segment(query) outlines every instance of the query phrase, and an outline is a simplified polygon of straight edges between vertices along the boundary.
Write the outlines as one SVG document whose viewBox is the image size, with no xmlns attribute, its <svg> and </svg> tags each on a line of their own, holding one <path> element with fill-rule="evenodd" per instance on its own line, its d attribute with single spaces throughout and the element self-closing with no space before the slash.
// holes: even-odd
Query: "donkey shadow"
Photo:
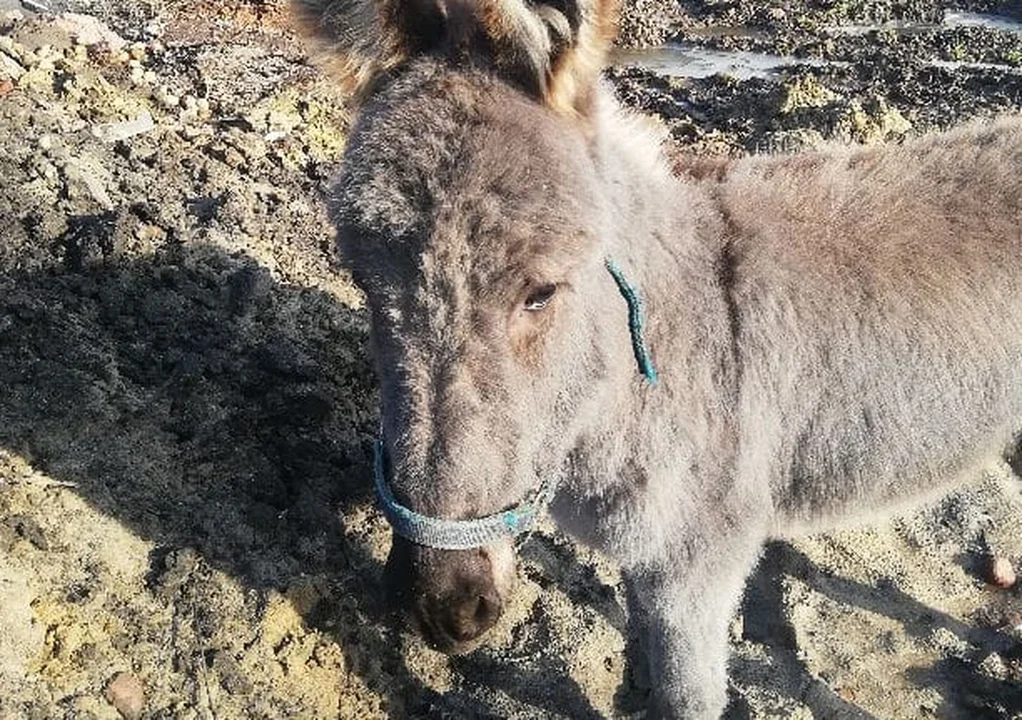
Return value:
<svg viewBox="0 0 1022 720">
<path fill-rule="evenodd" d="M 70 484 L 90 503 L 155 544 L 148 589 L 156 594 L 187 549 L 261 596 L 309 577 L 330 579 L 318 602 L 303 611 L 306 623 L 335 639 L 351 668 L 384 697 L 393 715 L 412 718 L 600 717 L 553 650 L 508 663 L 499 650 L 482 649 L 453 661 L 455 689 L 442 695 L 423 684 L 409 668 L 381 582 L 382 566 L 347 518 L 370 502 L 371 454 L 376 413 L 375 385 L 366 351 L 367 318 L 320 291 L 277 283 L 250 258 L 209 247 L 171 248 L 143 260 L 87 266 L 71 272 L 44 270 L 0 273 L 0 446 L 25 457 L 35 468 Z M 746 596 L 747 627 L 777 653 L 795 655 L 793 636 L 782 615 L 783 600 L 775 581 L 783 572 L 799 576 L 837 599 L 898 617 L 910 625 L 927 610 L 907 596 L 894 598 L 840 579 L 822 577 L 798 552 L 778 546 L 770 549 Z M 614 591 L 580 563 L 573 546 L 538 534 L 525 549 L 536 582 L 557 585 L 576 604 L 587 604 L 623 633 L 626 619 Z M 826 717 L 868 717 L 800 667 L 806 703 Z M 919 671 L 920 685 L 950 675 L 979 688 L 973 671 L 964 665 Z M 627 685 L 618 696 L 620 712 L 635 712 L 643 691 Z M 1004 641 L 995 634 L 988 637 L 946 618 L 950 630 L 988 645 Z M 1022 705 L 1017 690 L 983 686 L 979 692 Z M 215 600 L 200 593 L 175 599 L 200 605 Z M 741 699 L 735 699 L 730 716 L 742 717 Z"/>
<path fill-rule="evenodd" d="M 944 629 L 974 648 L 969 658 L 945 658 L 930 666 L 910 669 L 905 675 L 916 686 L 934 688 L 942 699 L 935 717 L 948 718 L 960 717 L 997 719 L 1012 717 L 1022 710 L 1022 689 L 1007 682 L 986 677 L 977 670 L 978 663 L 986 653 L 995 652 L 1008 657 L 1022 655 L 1022 644 L 998 630 L 969 624 L 925 605 L 889 583 L 871 586 L 827 572 L 796 548 L 782 540 L 768 544 L 756 573 L 750 579 L 742 604 L 745 639 L 763 643 L 774 661 L 770 668 L 788 668 L 784 672 L 795 672 L 797 677 L 788 679 L 788 685 L 799 688 L 791 697 L 806 704 L 815 716 L 847 720 L 872 720 L 874 716 L 841 696 L 811 673 L 798 652 L 794 628 L 784 613 L 783 578 L 787 576 L 800 580 L 813 590 L 849 607 L 854 607 L 891 618 L 899 622 L 907 636 L 924 638 L 937 628 Z M 728 715 L 735 720 L 749 716 L 742 700 L 734 698 Z M 742 668 L 744 660 L 739 660 L 737 670 L 746 675 L 758 674 L 751 668 Z"/>
<path fill-rule="evenodd" d="M 305 623 L 337 640 L 348 666 L 382 697 L 394 717 L 506 717 L 510 697 L 514 712 L 538 705 L 537 718 L 552 709 L 550 698 L 570 699 L 569 707 L 586 709 L 588 703 L 576 685 L 546 657 L 531 673 L 502 673 L 485 650 L 458 661 L 462 675 L 486 679 L 487 695 L 456 689 L 442 695 L 425 686 L 407 666 L 397 626 L 381 583 L 382 567 L 356 528 L 347 522 L 371 503 L 371 456 L 377 409 L 375 382 L 366 350 L 367 322 L 363 312 L 343 306 L 325 292 L 278 283 L 249 257 L 202 245 L 170 247 L 144 259 L 45 270 L 0 272 L 0 447 L 22 456 L 36 469 L 66 484 L 96 508 L 155 544 L 146 589 L 176 604 L 194 605 L 181 611 L 214 624 L 217 599 L 214 587 L 170 592 L 197 560 L 229 574 L 261 598 L 249 621 L 255 626 L 270 589 L 284 590 L 313 577 L 320 590 L 318 601 L 302 611 Z M 0 518 L 0 523 L 24 523 L 24 518 Z"/>
</svg>

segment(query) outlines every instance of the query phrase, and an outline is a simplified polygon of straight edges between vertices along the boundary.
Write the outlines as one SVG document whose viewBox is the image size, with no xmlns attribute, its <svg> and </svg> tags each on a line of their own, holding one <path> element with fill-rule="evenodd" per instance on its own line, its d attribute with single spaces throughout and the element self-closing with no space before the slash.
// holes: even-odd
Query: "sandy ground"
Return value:
<svg viewBox="0 0 1022 720">
<path fill-rule="evenodd" d="M 461 658 L 442 657 L 395 630 L 378 582 L 389 533 L 369 500 L 369 457 L 376 402 L 358 294 L 334 263 L 320 196 L 342 150 L 349 115 L 329 80 L 310 68 L 277 3 L 72 3 L 81 14 L 50 17 L 14 10 L 14 0 L 0 0 L 0 628 L 0 718 L 557 718 L 639 717 L 647 682 L 626 666 L 622 590 L 608 562 L 547 529 L 524 549 L 520 591 L 489 645 Z M 989 556 L 1003 556 L 1022 572 L 1022 483 L 1005 463 L 977 471 L 965 490 L 884 523 L 769 547 L 733 628 L 733 718 L 1022 718 L 1022 594 L 985 583 Z M 939 17 L 933 3 L 811 3 L 799 4 L 683 3 L 672 18 L 629 25 L 681 33 L 691 42 L 815 55 L 844 64 L 742 82 L 725 76 L 690 82 L 619 67 L 609 74 L 625 101 L 658 113 L 682 146 L 705 154 L 802 147 L 824 141 L 879 142 L 1022 106 L 1019 37 L 987 29 L 827 38 L 827 23 Z M 1007 69 L 935 69 L 923 61 L 948 55 Z M 708 28 L 748 26 L 757 32 L 713 33 Z"/>
</svg>

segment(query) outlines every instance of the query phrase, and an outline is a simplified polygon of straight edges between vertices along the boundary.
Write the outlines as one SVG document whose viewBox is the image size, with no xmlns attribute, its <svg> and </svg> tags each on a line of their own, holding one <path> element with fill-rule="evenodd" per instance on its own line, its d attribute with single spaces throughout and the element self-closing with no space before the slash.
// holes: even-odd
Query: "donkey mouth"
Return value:
<svg viewBox="0 0 1022 720">
<path fill-rule="evenodd" d="M 481 635 L 469 640 L 463 641 L 456 640 L 444 631 L 426 624 L 419 622 L 416 626 L 417 633 L 431 649 L 447 655 L 455 656 L 467 654 L 484 644 L 486 635 Z"/>
<path fill-rule="evenodd" d="M 470 596 L 440 599 L 424 597 L 415 602 L 413 610 L 408 614 L 411 625 L 431 648 L 449 655 L 458 655 L 470 652 L 483 644 L 491 628 L 500 616 L 500 602 L 496 598 L 481 594 L 474 594 Z"/>
</svg>

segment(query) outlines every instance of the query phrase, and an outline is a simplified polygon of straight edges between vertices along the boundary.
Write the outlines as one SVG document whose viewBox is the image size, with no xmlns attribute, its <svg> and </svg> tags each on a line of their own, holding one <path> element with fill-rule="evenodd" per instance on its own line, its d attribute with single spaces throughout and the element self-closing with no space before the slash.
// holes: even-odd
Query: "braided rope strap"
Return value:
<svg viewBox="0 0 1022 720">
<path fill-rule="evenodd" d="M 406 507 L 397 502 L 386 480 L 384 468 L 384 445 L 381 433 L 375 444 L 374 470 L 376 495 L 383 513 L 397 534 L 417 544 L 433 548 L 448 550 L 466 550 L 485 546 L 515 537 L 530 530 L 539 515 L 552 498 L 555 487 L 555 483 L 543 483 L 531 499 L 510 509 L 480 518 L 465 520 L 454 520 L 425 516 Z"/>
<path fill-rule="evenodd" d="M 396 534 L 419 545 L 444 550 L 468 550 L 514 538 L 530 531 L 541 513 L 553 499 L 557 483 L 550 480 L 541 483 L 528 499 L 510 509 L 479 518 L 464 520 L 453 520 L 422 515 L 397 502 L 387 482 L 384 465 L 385 449 L 382 428 L 375 444 L 374 461 L 375 491 L 382 511 Z M 618 266 L 608 257 L 606 264 L 628 306 L 628 323 L 634 353 L 640 372 L 651 385 L 656 385 L 658 377 L 643 337 L 642 301 L 637 291 L 624 277 Z"/>
<path fill-rule="evenodd" d="M 644 323 L 643 314 L 643 302 L 637 290 L 625 278 L 617 264 L 611 258 L 606 258 L 605 263 L 606 268 L 613 278 L 628 307 L 628 324 L 634 353 L 640 372 L 652 386 L 658 383 L 658 374 L 653 364 L 643 336 Z"/>
</svg>

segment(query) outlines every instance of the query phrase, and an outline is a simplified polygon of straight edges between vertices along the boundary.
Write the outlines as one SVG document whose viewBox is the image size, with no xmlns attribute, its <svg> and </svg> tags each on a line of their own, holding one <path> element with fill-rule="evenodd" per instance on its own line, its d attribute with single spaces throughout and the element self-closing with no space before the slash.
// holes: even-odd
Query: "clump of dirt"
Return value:
<svg viewBox="0 0 1022 720">
<path fill-rule="evenodd" d="M 1022 106 L 1022 23 L 1016 29 L 985 26 L 940 24 L 946 12 L 992 10 L 984 4 L 959 3 L 954 6 L 916 0 L 904 3 L 840 3 L 758 4 L 722 2 L 684 3 L 689 21 L 674 28 L 673 40 L 695 48 L 760 53 L 792 59 L 769 77 L 735 78 L 724 67 L 721 74 L 703 78 L 674 77 L 634 67 L 614 68 L 608 74 L 624 102 L 661 116 L 676 141 L 701 152 L 732 154 L 766 151 L 787 151 L 816 146 L 825 141 L 870 142 L 897 140 L 910 131 L 923 132 L 950 127 L 969 119 L 1016 111 Z M 810 88 L 814 96 L 796 107 L 791 103 Z M 1006 14 L 1010 8 L 999 6 L 993 11 Z"/>
<path fill-rule="evenodd" d="M 0 335 L 0 717 L 116 718 L 143 703 L 142 717 L 587 718 L 639 715 L 649 685 L 641 667 L 626 668 L 626 612 L 618 576 L 606 561 L 544 527 L 524 549 L 519 591 L 489 645 L 461 658 L 442 657 L 400 633 L 379 580 L 390 533 L 371 503 L 369 475 L 376 403 L 359 294 L 333 262 L 332 233 L 319 201 L 343 150 L 350 114 L 331 81 L 311 67 L 279 3 L 73 3 L 75 14 L 35 15 L 0 2 Z M 982 582 L 988 555 L 1022 561 L 1017 480 L 999 466 L 975 486 L 905 520 L 769 549 L 733 630 L 734 717 L 831 717 L 862 711 L 885 717 L 1011 717 L 1022 713 L 1022 612 L 1018 587 L 999 591 Z M 685 147 L 720 154 L 815 145 L 827 138 L 876 143 L 1021 104 L 1011 76 L 890 62 L 875 37 L 835 43 L 848 68 L 801 68 L 774 79 L 685 81 L 619 68 L 610 74 L 627 103 L 657 112 Z M 686 27 L 748 21 L 744 2 L 682 5 L 677 22 Z M 862 17 L 882 4 L 837 7 L 807 3 L 754 11 L 783 28 L 800 13 Z M 647 15 L 670 9 L 636 4 L 629 21 L 652 39 L 671 24 Z M 891 6 L 889 16 L 930 18 L 938 6 L 921 1 Z M 962 35 L 969 57 L 983 58 L 986 33 Z M 897 45 L 899 53 L 922 58 L 934 45 Z"/>
</svg>

